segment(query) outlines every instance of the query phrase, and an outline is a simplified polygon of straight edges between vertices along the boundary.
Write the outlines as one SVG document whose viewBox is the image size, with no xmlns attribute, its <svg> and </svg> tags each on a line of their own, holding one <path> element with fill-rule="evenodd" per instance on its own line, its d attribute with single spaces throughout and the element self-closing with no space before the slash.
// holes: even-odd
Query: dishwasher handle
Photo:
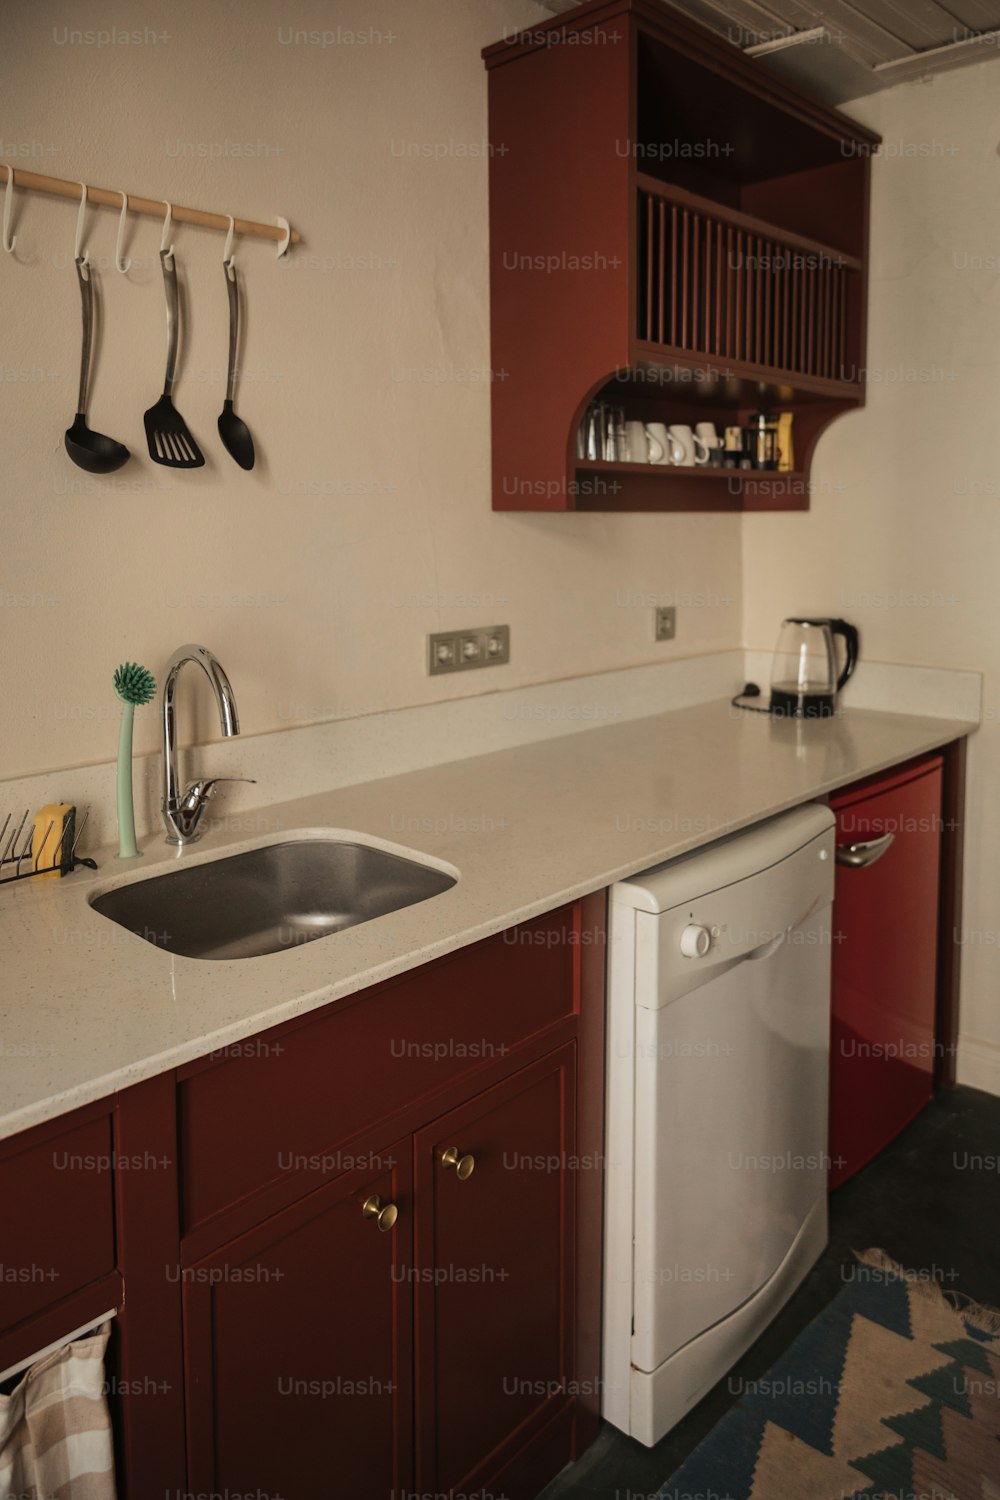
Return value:
<svg viewBox="0 0 1000 1500">
<path fill-rule="evenodd" d="M 886 853 L 894 841 L 895 834 L 891 832 L 867 842 L 838 845 L 835 852 L 835 857 L 837 865 L 853 868 L 863 868 L 873 865 Z"/>
<path fill-rule="evenodd" d="M 791 929 L 789 928 L 778 932 L 755 949 L 743 955 L 746 961 L 759 961 L 769 958 L 786 940 Z"/>
</svg>

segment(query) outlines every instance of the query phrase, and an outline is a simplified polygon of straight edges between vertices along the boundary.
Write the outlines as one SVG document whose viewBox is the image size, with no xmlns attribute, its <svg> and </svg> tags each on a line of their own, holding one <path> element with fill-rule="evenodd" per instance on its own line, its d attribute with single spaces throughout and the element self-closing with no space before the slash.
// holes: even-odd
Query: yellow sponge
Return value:
<svg viewBox="0 0 1000 1500">
<path fill-rule="evenodd" d="M 32 844 L 32 868 L 51 876 L 59 876 L 62 872 L 62 867 L 68 865 L 69 855 L 73 840 L 73 824 L 75 820 L 75 807 L 70 804 L 46 804 L 35 814 Z"/>
</svg>

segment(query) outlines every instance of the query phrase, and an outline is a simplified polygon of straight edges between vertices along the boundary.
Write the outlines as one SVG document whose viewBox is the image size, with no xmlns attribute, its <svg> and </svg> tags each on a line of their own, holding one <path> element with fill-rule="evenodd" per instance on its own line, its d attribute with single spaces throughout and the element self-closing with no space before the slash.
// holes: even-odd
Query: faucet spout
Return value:
<svg viewBox="0 0 1000 1500">
<path fill-rule="evenodd" d="M 176 649 L 168 661 L 163 681 L 162 698 L 163 743 L 162 748 L 162 812 L 167 833 L 167 843 L 186 844 L 194 841 L 200 836 L 199 825 L 215 781 L 196 781 L 180 792 L 177 766 L 177 745 L 175 699 L 177 677 L 186 662 L 195 662 L 202 668 L 211 684 L 218 708 L 222 732 L 227 737 L 238 735 L 240 731 L 235 695 L 228 677 L 221 664 L 211 651 L 199 644 L 189 643 Z"/>
</svg>

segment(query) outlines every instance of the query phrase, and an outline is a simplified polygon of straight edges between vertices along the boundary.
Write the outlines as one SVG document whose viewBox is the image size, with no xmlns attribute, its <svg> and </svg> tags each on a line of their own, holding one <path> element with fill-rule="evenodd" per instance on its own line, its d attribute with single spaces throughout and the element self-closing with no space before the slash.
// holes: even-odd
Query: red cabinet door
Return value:
<svg viewBox="0 0 1000 1500">
<path fill-rule="evenodd" d="M 0 1233 L 0 1334 L 113 1273 L 115 1264 L 111 1126 L 109 1113 L 97 1114 L 91 1108 L 0 1142 L 0 1197 L 3 1227 Z M 111 1304 L 97 1307 L 98 1314 Z"/>
<path fill-rule="evenodd" d="M 328 1500 L 334 1495 L 360 1500 L 383 1500 L 412 1486 L 412 1283 L 406 1272 L 413 1260 L 409 1140 L 378 1152 L 381 1167 L 336 1179 L 183 1272 L 190 1491 L 281 1496 L 283 1500 Z M 371 1193 L 399 1209 L 395 1225 L 384 1232 L 362 1209 Z"/>
<path fill-rule="evenodd" d="M 471 1492 L 490 1478 L 547 1420 L 568 1404 L 573 1368 L 573 1286 L 575 1102 L 575 1043 L 543 1058 L 422 1130 L 415 1138 L 416 1255 L 417 1491 L 445 1495 Z"/>
<path fill-rule="evenodd" d="M 830 1136 L 831 1188 L 851 1176 L 888 1144 L 933 1095 L 941 829 L 942 761 L 936 757 L 920 766 L 888 774 L 863 788 L 848 789 L 830 800 L 837 817 L 838 862 L 834 914 Z M 854 858 L 875 860 L 852 867 L 841 863 L 846 850 L 858 846 Z M 892 843 L 880 854 L 877 842 L 892 834 Z"/>
</svg>

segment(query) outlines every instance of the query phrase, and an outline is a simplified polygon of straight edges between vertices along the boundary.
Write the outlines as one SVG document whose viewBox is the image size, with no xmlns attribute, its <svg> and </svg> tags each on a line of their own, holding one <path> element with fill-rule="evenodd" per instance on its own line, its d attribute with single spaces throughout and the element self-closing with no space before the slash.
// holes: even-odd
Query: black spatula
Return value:
<svg viewBox="0 0 1000 1500">
<path fill-rule="evenodd" d="M 183 419 L 174 406 L 171 395 L 174 381 L 178 340 L 178 294 L 173 250 L 160 251 L 166 298 L 168 333 L 168 345 L 164 389 L 160 400 L 143 415 L 149 454 L 154 462 L 174 468 L 193 468 L 205 465 L 204 457 Z"/>
<path fill-rule="evenodd" d="M 218 430 L 226 449 L 242 469 L 251 471 L 255 462 L 255 452 L 252 434 L 244 421 L 235 413 L 234 405 L 239 319 L 239 302 L 236 271 L 231 259 L 224 262 L 230 313 L 230 326 L 226 397 L 223 410 L 218 419 Z"/>
</svg>

